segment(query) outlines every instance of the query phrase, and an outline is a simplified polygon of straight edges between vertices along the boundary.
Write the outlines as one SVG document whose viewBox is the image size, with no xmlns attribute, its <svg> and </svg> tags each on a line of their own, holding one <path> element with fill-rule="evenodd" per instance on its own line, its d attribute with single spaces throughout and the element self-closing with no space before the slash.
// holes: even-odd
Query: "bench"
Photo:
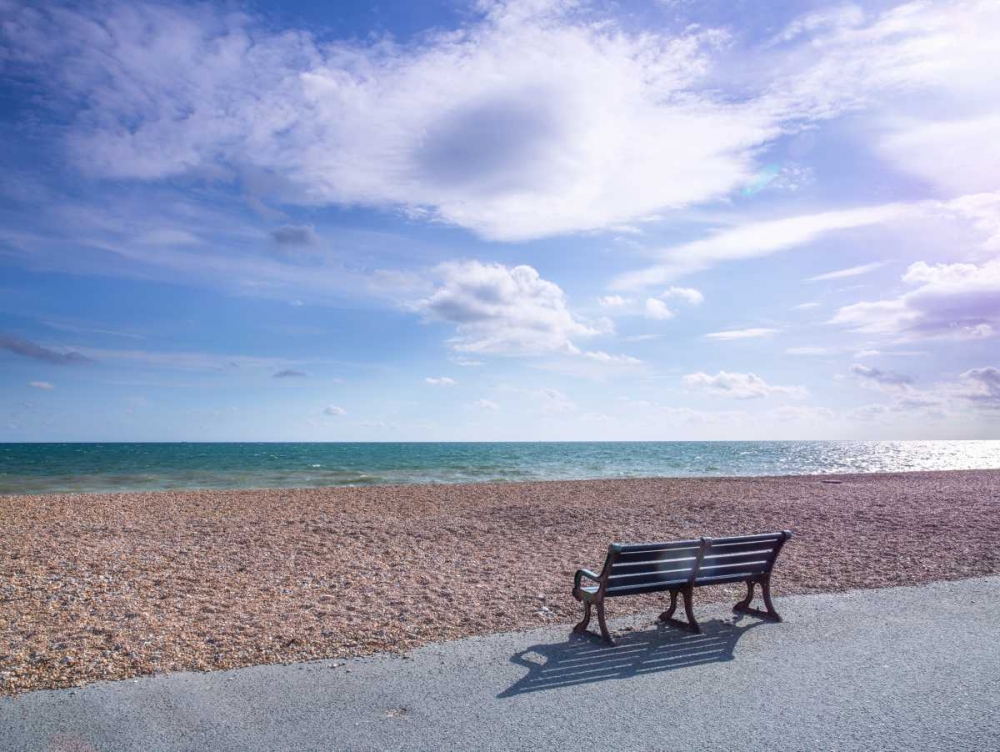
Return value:
<svg viewBox="0 0 1000 752">
<path fill-rule="evenodd" d="M 661 592 L 670 592 L 670 607 L 658 617 L 663 622 L 686 628 L 695 633 L 701 632 L 692 610 L 692 594 L 695 587 L 741 582 L 747 585 L 747 595 L 732 610 L 780 622 L 780 618 L 771 601 L 770 582 L 773 566 L 783 545 L 792 535 L 789 530 L 775 533 L 640 544 L 611 543 L 601 574 L 580 568 L 574 576 L 573 597 L 585 604 L 584 618 L 573 630 L 579 634 L 586 631 L 590 621 L 592 608 L 596 607 L 602 637 L 610 646 L 615 644 L 606 625 L 604 603 L 606 598 Z M 761 586 L 766 611 L 750 608 L 756 584 Z M 683 596 L 687 623 L 673 619 L 679 593 Z"/>
</svg>

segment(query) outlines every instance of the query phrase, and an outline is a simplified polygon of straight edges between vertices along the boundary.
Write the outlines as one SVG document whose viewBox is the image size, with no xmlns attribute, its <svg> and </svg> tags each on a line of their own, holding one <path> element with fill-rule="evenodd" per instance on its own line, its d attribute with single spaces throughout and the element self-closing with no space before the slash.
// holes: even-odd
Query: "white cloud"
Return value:
<svg viewBox="0 0 1000 752">
<path fill-rule="evenodd" d="M 31 381 L 28 386 L 41 390 L 54 390 L 54 385 L 49 382 L 45 381 Z"/>
<path fill-rule="evenodd" d="M 996 134 L 1000 128 L 1000 115 L 994 115 L 952 121 L 915 123 L 892 121 L 892 130 L 880 142 L 879 149 L 896 167 L 952 194 L 995 190 L 1000 169 L 1000 148 L 996 143 Z"/>
<path fill-rule="evenodd" d="M 832 318 L 831 323 L 848 327 L 855 331 L 871 334 L 891 335 L 901 339 L 940 338 L 978 338 L 992 336 L 1000 330 L 1000 258 L 980 265 L 970 263 L 938 264 L 932 265 L 922 261 L 912 264 L 903 276 L 902 281 L 916 288 L 901 296 L 874 302 L 862 302 L 840 308 Z"/>
<path fill-rule="evenodd" d="M 646 318 L 657 320 L 666 320 L 674 317 L 673 313 L 664 302 L 655 298 L 647 298 L 644 305 L 644 313 Z"/>
<path fill-rule="evenodd" d="M 449 360 L 457 365 L 464 367 L 478 367 L 483 365 L 483 362 L 478 360 L 470 358 L 454 353 L 449 356 Z"/>
<path fill-rule="evenodd" d="M 623 338 L 627 342 L 643 342 L 662 338 L 663 334 L 638 334 L 636 335 L 630 335 Z"/>
<path fill-rule="evenodd" d="M 888 262 L 875 262 L 821 274 L 807 278 L 805 282 L 814 282 L 843 279 L 863 275 L 883 267 Z"/>
<path fill-rule="evenodd" d="M 426 384 L 434 386 L 454 386 L 457 382 L 453 379 L 449 377 L 426 377 L 424 380 Z"/>
<path fill-rule="evenodd" d="M 752 175 L 753 149 L 779 134 L 767 113 L 696 91 L 725 32 L 694 28 L 680 34 L 627 31 L 611 22 L 595 23 L 573 12 L 573 3 L 512 2 L 479 7 L 485 14 L 458 30 L 429 33 L 404 46 L 385 39 L 321 42 L 305 30 L 272 31 L 252 16 L 207 7 L 118 4 L 48 13 L 19 12 L 6 24 L 16 60 L 29 65 L 67 100 L 86 103 L 69 132 L 69 154 L 92 176 L 154 180 L 188 174 L 227 177 L 236 173 L 264 182 L 282 201 L 400 207 L 409 214 L 464 226 L 492 239 L 513 240 L 623 225 L 663 209 L 721 197 Z"/>
<path fill-rule="evenodd" d="M 705 335 L 706 339 L 718 341 L 729 341 L 756 338 L 769 337 L 780 330 L 772 328 L 746 328 L 748 329 L 722 331 L 710 333 Z"/>
<path fill-rule="evenodd" d="M 687 387 L 706 391 L 713 394 L 738 399 L 751 399 L 779 395 L 798 398 L 807 395 L 805 388 L 798 386 L 782 386 L 770 385 L 763 379 L 752 373 L 742 373 L 721 371 L 714 376 L 701 372 L 685 375 L 682 381 Z"/>
<path fill-rule="evenodd" d="M 620 354 L 614 355 L 601 351 L 589 351 L 582 354 L 585 358 L 606 364 L 625 365 L 638 365 L 643 362 L 639 359 L 631 356 Z"/>
<path fill-rule="evenodd" d="M 603 308 L 622 308 L 631 304 L 632 300 L 619 295 L 610 295 L 597 298 L 599 305 Z"/>
<path fill-rule="evenodd" d="M 680 299 L 691 305 L 700 305 L 704 300 L 704 296 L 700 291 L 694 288 L 677 287 L 671 286 L 658 297 L 665 300 L 672 299 Z"/>
<path fill-rule="evenodd" d="M 263 19 L 223 7 L 113 2 L 62 7 L 10 7 L 2 30 L 6 64 L 45 90 L 37 99 L 53 103 L 66 122 L 66 149 L 76 165 L 92 176 L 144 180 L 190 177 L 240 181 L 260 196 L 286 203 L 398 207 L 410 216 L 454 223 L 492 239 L 517 240 L 561 233 L 625 227 L 673 208 L 716 200 L 753 181 L 762 147 L 810 122 L 867 107 L 884 134 L 881 150 L 894 164 L 947 185 L 983 184 L 997 172 L 989 111 L 999 97 L 986 71 L 995 69 L 1000 10 L 990 0 L 908 4 L 867 16 L 851 5 L 826 9 L 797 18 L 764 47 L 732 50 L 741 38 L 696 23 L 681 33 L 647 29 L 636 33 L 573 2 L 481 3 L 461 28 L 426 33 L 403 45 L 386 38 L 321 41 L 307 30 L 270 28 Z M 927 157 L 938 144 L 954 148 L 954 165 Z M 956 112 L 957 123 L 935 123 L 928 113 Z M 720 86 L 728 77 L 736 80 L 739 95 Z M 658 277 L 684 268 L 670 262 Z"/>
<path fill-rule="evenodd" d="M 500 407 L 497 403 L 488 399 L 483 398 L 471 403 L 472 407 L 487 411 L 499 411 Z"/>
<path fill-rule="evenodd" d="M 807 302 L 792 307 L 792 310 L 807 310 L 819 307 L 821 303 L 815 302 Z"/>
<path fill-rule="evenodd" d="M 512 267 L 471 261 L 445 264 L 438 269 L 442 281 L 430 296 L 412 306 L 430 321 L 442 321 L 455 325 L 457 336 L 449 341 L 453 349 L 465 353 L 524 355 L 555 353 L 578 355 L 580 351 L 573 340 L 609 332 L 609 322 L 599 322 L 600 326 L 587 324 L 574 317 L 567 308 L 565 295 L 559 286 L 541 278 L 536 270 L 529 266 Z"/>
<path fill-rule="evenodd" d="M 330 405 L 325 407 L 323 411 L 324 414 L 330 416 L 341 416 L 346 415 L 347 411 L 343 408 L 338 406 Z"/>
<path fill-rule="evenodd" d="M 795 19 L 790 23 L 772 40 L 771 44 L 785 43 L 799 38 L 806 34 L 811 34 L 818 31 L 828 31 L 860 26 L 864 18 L 864 13 L 857 5 L 847 4 L 813 12 Z"/>
<path fill-rule="evenodd" d="M 658 252 L 660 261 L 654 266 L 620 275 L 613 281 L 612 286 L 621 290 L 642 288 L 658 284 L 726 262 L 763 257 L 809 243 L 830 232 L 849 230 L 884 223 L 903 217 L 913 209 L 905 204 L 885 204 L 876 206 L 834 211 L 767 221 L 751 222 L 737 227 L 719 231 L 706 238 L 678 245 Z"/>
</svg>

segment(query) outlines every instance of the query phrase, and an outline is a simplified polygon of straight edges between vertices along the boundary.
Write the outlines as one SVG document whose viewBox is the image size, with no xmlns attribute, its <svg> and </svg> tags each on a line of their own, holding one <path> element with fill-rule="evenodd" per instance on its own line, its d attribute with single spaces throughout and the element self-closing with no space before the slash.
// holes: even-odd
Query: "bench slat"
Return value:
<svg viewBox="0 0 1000 752">
<path fill-rule="evenodd" d="M 688 558 L 693 558 L 698 554 L 699 546 L 670 550 L 655 550 L 649 551 L 621 553 L 616 555 L 615 560 L 621 562 L 667 561 Z"/>
<path fill-rule="evenodd" d="M 698 547 L 702 542 L 698 539 L 690 540 L 659 542 L 628 544 L 623 544 L 617 543 L 612 545 L 619 547 L 619 553 L 634 553 L 659 550 L 666 551 L 681 548 Z"/>
<path fill-rule="evenodd" d="M 757 579 L 761 573 L 756 573 L 740 571 L 741 572 L 707 576 L 699 575 L 695 582 L 695 586 L 729 584 L 727 583 L 742 582 L 751 579 Z"/>
<path fill-rule="evenodd" d="M 679 588 L 684 586 L 687 582 L 686 578 L 671 582 L 667 582 L 646 584 L 616 588 L 609 588 L 605 591 L 604 596 L 609 597 L 632 595 L 655 592 L 662 592 L 673 587 Z"/>
<path fill-rule="evenodd" d="M 772 541 L 729 544 L 712 544 L 706 548 L 705 555 L 709 556 L 727 553 L 732 553 L 736 554 L 757 552 L 764 551 L 773 553 L 774 549 L 779 545 L 780 539 Z"/>
<path fill-rule="evenodd" d="M 691 553 L 680 557 L 664 559 L 653 559 L 637 560 L 631 559 L 615 558 L 613 562 L 613 567 L 630 567 L 638 569 L 654 569 L 658 567 L 693 566 L 697 559 L 696 553 Z"/>
<path fill-rule="evenodd" d="M 687 581 L 690 575 L 690 570 L 686 571 L 674 572 L 654 572 L 642 573 L 634 575 L 612 575 L 608 580 L 608 587 L 611 588 L 635 585 L 645 583 Z"/>
<path fill-rule="evenodd" d="M 704 577 L 710 577 L 718 575 L 726 575 L 738 572 L 747 572 L 754 576 L 765 573 L 770 569 L 770 563 L 757 563 L 755 564 L 739 564 L 708 567 L 703 566 L 699 571 L 695 579 L 696 584 Z"/>
<path fill-rule="evenodd" d="M 716 566 L 720 564 L 734 564 L 754 562 L 769 563 L 773 555 L 773 551 L 718 556 L 706 555 L 703 559 L 701 569 L 712 566 Z"/>
<path fill-rule="evenodd" d="M 779 532 L 774 533 L 770 533 L 750 535 L 740 536 L 731 536 L 712 539 L 716 542 L 726 544 L 770 540 L 783 540 L 783 533 Z"/>
</svg>

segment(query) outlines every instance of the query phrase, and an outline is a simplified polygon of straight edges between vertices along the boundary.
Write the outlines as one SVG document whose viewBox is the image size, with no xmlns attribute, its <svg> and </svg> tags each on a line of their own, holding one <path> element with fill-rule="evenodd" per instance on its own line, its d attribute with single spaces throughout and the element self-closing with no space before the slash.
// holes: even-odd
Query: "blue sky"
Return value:
<svg viewBox="0 0 1000 752">
<path fill-rule="evenodd" d="M 873 3 L 512 1 L 251 4 L 32 3 L 0 3 L 0 440 L 504 440 L 609 439 L 1000 438 L 1000 91 L 989 72 L 1000 68 L 1000 9 L 995 2 Z"/>
</svg>

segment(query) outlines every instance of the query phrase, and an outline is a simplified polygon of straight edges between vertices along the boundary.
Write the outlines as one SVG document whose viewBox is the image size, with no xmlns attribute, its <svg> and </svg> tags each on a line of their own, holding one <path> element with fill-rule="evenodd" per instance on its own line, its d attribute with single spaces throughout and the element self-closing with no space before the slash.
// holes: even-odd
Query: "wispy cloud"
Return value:
<svg viewBox="0 0 1000 752">
<path fill-rule="evenodd" d="M 705 335 L 706 339 L 718 341 L 728 341 L 768 337 L 780 331 L 774 328 L 746 328 L 748 329 L 730 330 L 710 333 Z"/>
<path fill-rule="evenodd" d="M 426 377 L 424 380 L 426 384 L 433 386 L 454 386 L 457 382 L 453 379 L 449 377 Z"/>
<path fill-rule="evenodd" d="M 836 280 L 864 275 L 883 267 L 889 262 L 875 262 L 816 275 L 805 279 L 806 282 L 815 282 L 832 280 Z"/>
<path fill-rule="evenodd" d="M 53 390 L 55 388 L 53 384 L 49 382 L 45 381 L 29 381 L 29 386 L 36 389 L 47 391 Z"/>
<path fill-rule="evenodd" d="M 5 350 L 13 354 L 57 365 L 79 365 L 93 362 L 93 360 L 74 350 L 60 351 L 43 346 L 31 341 L 23 339 L 10 335 L 0 334 L 0 350 Z"/>
<path fill-rule="evenodd" d="M 694 272 L 701 271 L 723 263 L 763 257 L 809 243 L 828 233 L 854 229 L 883 223 L 900 218 L 908 213 L 911 207 L 896 203 L 826 212 L 774 220 L 747 223 L 737 227 L 719 231 L 706 238 L 675 246 L 658 252 L 659 262 L 654 266 L 620 275 L 611 283 L 615 289 L 626 290 L 642 288 L 660 284 Z"/>
<path fill-rule="evenodd" d="M 329 405 L 322 410 L 325 415 L 337 417 L 346 415 L 347 411 L 343 408 L 338 406 L 333 405 Z"/>
<path fill-rule="evenodd" d="M 308 375 L 305 371 L 294 369 L 283 369 L 273 374 L 273 378 L 279 379 L 298 378 L 302 378 Z"/>
</svg>

